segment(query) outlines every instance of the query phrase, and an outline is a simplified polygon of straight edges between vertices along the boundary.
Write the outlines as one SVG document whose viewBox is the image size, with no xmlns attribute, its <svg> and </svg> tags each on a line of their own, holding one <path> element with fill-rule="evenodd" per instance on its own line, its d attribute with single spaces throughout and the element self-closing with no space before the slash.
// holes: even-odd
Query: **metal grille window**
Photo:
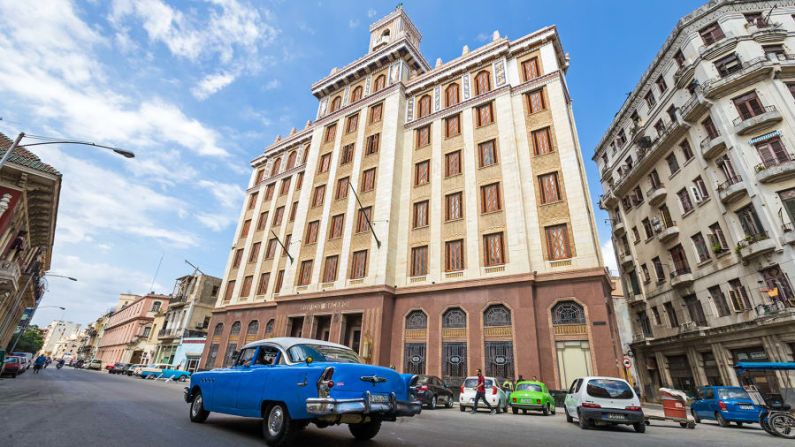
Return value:
<svg viewBox="0 0 795 447">
<path fill-rule="evenodd" d="M 235 321 L 231 327 L 230 333 L 230 337 L 240 335 L 241 325 L 239 321 Z"/>
<path fill-rule="evenodd" d="M 504 341 L 490 342 L 485 342 L 486 360 L 486 375 L 498 378 L 498 380 L 503 379 L 513 378 L 514 374 L 513 361 L 513 351 L 512 342 Z"/>
<path fill-rule="evenodd" d="M 406 318 L 406 329 L 423 329 L 427 328 L 427 316 L 422 310 L 416 310 L 409 313 Z"/>
<path fill-rule="evenodd" d="M 250 322 L 248 326 L 247 333 L 248 336 L 252 336 L 256 335 L 259 329 L 259 324 L 258 320 L 254 320 Z"/>
<path fill-rule="evenodd" d="M 505 326 L 511 326 L 511 313 L 504 305 L 492 305 L 485 310 L 484 317 L 484 327 Z"/>
<path fill-rule="evenodd" d="M 219 346 L 218 344 L 212 344 L 209 351 L 208 356 L 205 367 L 209 369 L 213 368 L 215 366 L 215 362 L 217 357 Z"/>
<path fill-rule="evenodd" d="M 443 315 L 442 323 L 444 328 L 466 328 L 466 320 L 467 318 L 465 313 L 461 308 L 456 308 L 447 310 Z"/>
<path fill-rule="evenodd" d="M 423 343 L 405 343 L 404 358 L 404 373 L 413 374 L 425 374 L 425 359 L 426 345 Z"/>
<path fill-rule="evenodd" d="M 266 323 L 265 332 L 265 334 L 270 334 L 273 332 L 274 324 L 274 320 L 272 319 Z"/>
<path fill-rule="evenodd" d="M 586 321 L 584 313 L 583 307 L 575 302 L 571 301 L 564 301 L 556 304 L 552 310 L 552 317 L 553 325 L 570 324 L 585 324 Z"/>
<path fill-rule="evenodd" d="M 460 386 L 463 379 L 467 374 L 467 346 L 466 342 L 449 342 L 443 344 L 442 374 L 445 381 L 452 387 Z"/>
<path fill-rule="evenodd" d="M 217 337 L 221 335 L 223 331 L 223 327 L 224 327 L 223 323 L 217 323 L 214 329 L 213 335 Z"/>
<path fill-rule="evenodd" d="M 226 352 L 224 359 L 223 365 L 226 366 L 231 366 L 231 365 L 234 360 L 234 354 L 236 350 L 237 346 L 237 343 L 229 343 Z"/>
</svg>

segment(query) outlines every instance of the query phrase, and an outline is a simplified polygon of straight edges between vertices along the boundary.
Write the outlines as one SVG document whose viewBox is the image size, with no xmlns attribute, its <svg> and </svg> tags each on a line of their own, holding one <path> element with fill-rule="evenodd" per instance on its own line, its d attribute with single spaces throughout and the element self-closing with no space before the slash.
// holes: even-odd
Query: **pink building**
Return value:
<svg viewBox="0 0 795 447">
<path fill-rule="evenodd" d="M 168 306 L 170 297 L 165 295 L 150 294 L 145 296 L 132 297 L 130 302 L 130 295 L 122 295 L 121 305 L 109 318 L 100 341 L 96 358 L 102 360 L 103 366 L 117 362 L 138 363 L 147 363 L 152 359 L 157 346 L 157 334 L 158 326 L 162 326 L 162 321 Z"/>
</svg>

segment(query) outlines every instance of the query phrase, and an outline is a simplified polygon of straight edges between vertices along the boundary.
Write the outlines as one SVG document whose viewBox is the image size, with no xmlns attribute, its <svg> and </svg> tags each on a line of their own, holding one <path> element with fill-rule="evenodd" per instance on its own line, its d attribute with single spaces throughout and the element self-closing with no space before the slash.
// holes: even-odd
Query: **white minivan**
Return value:
<svg viewBox="0 0 795 447">
<path fill-rule="evenodd" d="M 565 399 L 564 406 L 567 422 L 572 422 L 576 416 L 582 429 L 587 429 L 597 425 L 632 425 L 636 432 L 645 433 L 645 419 L 639 398 L 630 385 L 624 379 L 609 377 L 585 377 L 574 380 Z"/>
<path fill-rule="evenodd" d="M 484 377 L 485 393 L 485 398 L 496 411 L 496 413 L 507 413 L 508 409 L 508 398 L 505 392 L 501 388 L 497 386 L 497 380 L 493 377 Z M 478 376 L 471 376 L 466 378 L 461 386 L 459 398 L 459 408 L 461 412 L 466 411 L 467 408 L 472 408 L 476 392 Z M 478 403 L 478 408 L 485 409 L 485 405 L 481 402 Z"/>
</svg>

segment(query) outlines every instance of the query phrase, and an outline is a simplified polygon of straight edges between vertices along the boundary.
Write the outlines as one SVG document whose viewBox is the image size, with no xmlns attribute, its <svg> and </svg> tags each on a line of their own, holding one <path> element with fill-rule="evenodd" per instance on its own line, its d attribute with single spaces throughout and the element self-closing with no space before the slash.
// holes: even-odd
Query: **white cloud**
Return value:
<svg viewBox="0 0 795 447">
<path fill-rule="evenodd" d="M 350 19 L 348 23 L 349 28 L 352 29 L 356 28 L 358 27 L 360 23 L 359 20 L 355 19 Z"/>
<path fill-rule="evenodd" d="M 237 210 L 241 205 L 245 192 L 239 185 L 235 184 L 224 183 L 216 181 L 206 180 L 202 180 L 197 184 L 202 188 L 207 189 L 216 199 L 221 206 L 228 209 Z"/>
<path fill-rule="evenodd" d="M 219 91 L 230 84 L 236 79 L 236 75 L 231 73 L 218 73 L 216 74 L 208 75 L 199 82 L 191 91 L 194 96 L 199 100 L 203 100 Z"/>
<path fill-rule="evenodd" d="M 608 239 L 603 243 L 601 247 L 603 259 L 604 264 L 609 270 L 612 275 L 618 275 L 617 259 L 615 254 L 614 247 L 611 240 Z"/>
<path fill-rule="evenodd" d="M 368 9 L 367 13 L 367 17 L 372 19 L 373 18 L 376 16 L 377 12 L 376 10 L 371 8 L 372 9 Z"/>
<path fill-rule="evenodd" d="M 272 79 L 265 84 L 264 88 L 266 91 L 269 90 L 273 90 L 277 89 L 281 86 L 281 82 L 277 79 Z"/>
</svg>

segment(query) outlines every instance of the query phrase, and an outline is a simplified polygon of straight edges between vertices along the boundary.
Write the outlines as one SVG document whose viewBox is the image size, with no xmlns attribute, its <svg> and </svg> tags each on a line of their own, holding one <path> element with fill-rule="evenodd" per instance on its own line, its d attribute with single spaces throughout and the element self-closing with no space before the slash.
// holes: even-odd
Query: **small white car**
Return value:
<svg viewBox="0 0 795 447">
<path fill-rule="evenodd" d="M 486 393 L 485 394 L 486 399 L 493 408 L 495 408 L 497 413 L 508 411 L 508 395 L 497 385 L 498 381 L 493 377 L 484 377 Z M 459 408 L 461 412 L 466 411 L 467 408 L 472 408 L 476 393 L 477 376 L 471 376 L 466 378 L 461 386 L 459 398 Z M 478 409 L 488 408 L 480 400 L 478 403 Z"/>
<path fill-rule="evenodd" d="M 588 429 L 598 425 L 632 425 L 635 431 L 641 433 L 645 432 L 645 419 L 639 398 L 630 385 L 624 379 L 609 377 L 585 377 L 574 380 L 565 399 L 564 406 L 567 422 L 572 422 L 576 416 L 582 429 Z"/>
</svg>

